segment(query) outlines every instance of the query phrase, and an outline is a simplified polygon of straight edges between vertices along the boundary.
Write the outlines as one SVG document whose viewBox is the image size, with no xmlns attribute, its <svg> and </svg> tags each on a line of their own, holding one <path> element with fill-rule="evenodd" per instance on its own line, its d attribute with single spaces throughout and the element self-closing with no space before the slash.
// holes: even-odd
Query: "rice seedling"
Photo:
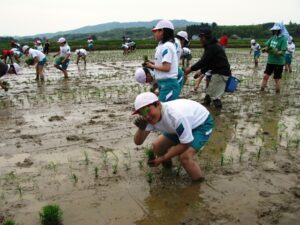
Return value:
<svg viewBox="0 0 300 225">
<path fill-rule="evenodd" d="M 85 161 L 85 165 L 89 165 L 89 161 L 88 154 L 85 150 L 84 153 Z"/>
<path fill-rule="evenodd" d="M 221 154 L 221 158 L 220 162 L 221 166 L 223 166 L 225 161 L 225 158 L 223 150 L 222 150 Z"/>
<path fill-rule="evenodd" d="M 147 172 L 146 175 L 147 181 L 148 183 L 152 183 L 153 181 L 153 173 L 151 172 Z"/>
<path fill-rule="evenodd" d="M 143 161 L 144 160 L 139 160 L 138 162 L 140 170 L 141 168 L 142 170 L 144 166 Z"/>
<path fill-rule="evenodd" d="M 72 173 L 71 176 L 71 178 L 74 184 L 76 184 L 78 182 L 78 178 L 76 174 Z"/>
<path fill-rule="evenodd" d="M 17 187 L 17 191 L 19 195 L 20 200 L 21 199 L 23 195 L 23 190 L 20 184 L 18 184 Z"/>
<path fill-rule="evenodd" d="M 100 176 L 98 174 L 99 168 L 98 167 L 94 167 L 94 176 L 96 179 Z"/>
<path fill-rule="evenodd" d="M 13 220 L 5 220 L 3 223 L 3 225 L 17 225 L 15 221 Z"/>
<path fill-rule="evenodd" d="M 257 160 L 260 160 L 261 155 L 262 147 L 259 147 L 259 148 L 257 152 Z"/>
<path fill-rule="evenodd" d="M 118 162 L 114 163 L 112 166 L 113 174 L 117 174 L 118 170 Z"/>
<path fill-rule="evenodd" d="M 55 205 L 48 205 L 44 206 L 40 212 L 39 211 L 40 220 L 41 224 L 44 225 L 61 225 L 62 223 L 62 218 L 63 212 L 59 205 L 53 204 Z"/>
</svg>

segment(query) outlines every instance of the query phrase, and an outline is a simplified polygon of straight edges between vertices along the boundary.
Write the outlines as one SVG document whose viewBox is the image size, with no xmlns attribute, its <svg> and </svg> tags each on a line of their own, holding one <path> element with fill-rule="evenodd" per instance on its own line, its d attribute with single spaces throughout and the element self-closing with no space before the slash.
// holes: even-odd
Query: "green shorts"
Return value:
<svg viewBox="0 0 300 225">
<path fill-rule="evenodd" d="M 199 126 L 192 130 L 192 132 L 194 139 L 191 144 L 192 147 L 198 152 L 200 152 L 208 141 L 211 134 L 214 126 L 214 122 L 212 117 L 213 116 L 209 115 L 205 122 Z M 177 144 L 181 143 L 180 142 L 178 136 L 175 134 L 163 133 L 163 135 L 169 139 Z"/>
<path fill-rule="evenodd" d="M 63 59 L 64 61 L 65 57 L 58 57 L 55 61 L 55 65 L 61 65 L 61 68 L 65 70 L 67 69 L 69 64 L 70 60 L 68 59 L 63 62 Z"/>
<path fill-rule="evenodd" d="M 180 87 L 177 79 L 165 79 L 163 80 L 157 80 L 158 87 L 159 91 L 159 99 L 161 102 L 165 102 L 173 100 L 178 99 L 178 98 L 180 94 Z"/>
</svg>

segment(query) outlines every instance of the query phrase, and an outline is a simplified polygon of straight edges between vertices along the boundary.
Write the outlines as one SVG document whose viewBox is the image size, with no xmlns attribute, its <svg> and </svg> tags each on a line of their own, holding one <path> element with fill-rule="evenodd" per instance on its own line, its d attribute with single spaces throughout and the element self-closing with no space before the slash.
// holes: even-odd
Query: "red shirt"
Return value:
<svg viewBox="0 0 300 225">
<path fill-rule="evenodd" d="M 223 46 L 227 46 L 228 42 L 228 37 L 226 35 L 222 35 L 220 38 L 220 45 Z"/>
<path fill-rule="evenodd" d="M 3 56 L 13 56 L 14 54 L 15 53 L 11 50 L 3 50 L 2 53 Z"/>
</svg>

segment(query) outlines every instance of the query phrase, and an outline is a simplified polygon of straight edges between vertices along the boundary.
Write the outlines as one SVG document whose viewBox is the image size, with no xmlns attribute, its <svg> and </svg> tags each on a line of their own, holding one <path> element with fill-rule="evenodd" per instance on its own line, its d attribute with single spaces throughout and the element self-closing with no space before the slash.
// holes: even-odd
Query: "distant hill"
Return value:
<svg viewBox="0 0 300 225">
<path fill-rule="evenodd" d="M 90 26 L 85 26 L 77 29 L 66 31 L 61 31 L 54 33 L 46 33 L 27 36 L 19 37 L 15 37 L 18 39 L 24 39 L 38 37 L 44 37 L 51 38 L 64 35 L 85 34 L 92 34 L 104 32 L 117 29 L 125 30 L 126 29 L 139 27 L 140 28 L 151 28 L 155 26 L 159 20 L 152 20 L 154 21 L 150 21 L 146 22 L 145 21 L 137 22 L 127 22 L 123 23 L 119 22 L 113 22 L 101 24 Z M 199 22 L 193 22 L 185 20 L 171 20 L 175 27 L 185 27 L 189 25 L 195 24 L 199 24 Z"/>
</svg>

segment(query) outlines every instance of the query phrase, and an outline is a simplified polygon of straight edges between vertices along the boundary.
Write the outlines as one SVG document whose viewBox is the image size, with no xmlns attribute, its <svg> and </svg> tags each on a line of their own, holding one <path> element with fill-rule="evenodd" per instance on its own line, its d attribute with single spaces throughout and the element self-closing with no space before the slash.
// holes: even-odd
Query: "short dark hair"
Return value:
<svg viewBox="0 0 300 225">
<path fill-rule="evenodd" d="M 212 37 L 212 33 L 210 29 L 208 28 L 202 28 L 201 30 L 200 28 L 199 37 L 205 36 L 204 37 L 208 38 L 208 39 Z"/>
</svg>

